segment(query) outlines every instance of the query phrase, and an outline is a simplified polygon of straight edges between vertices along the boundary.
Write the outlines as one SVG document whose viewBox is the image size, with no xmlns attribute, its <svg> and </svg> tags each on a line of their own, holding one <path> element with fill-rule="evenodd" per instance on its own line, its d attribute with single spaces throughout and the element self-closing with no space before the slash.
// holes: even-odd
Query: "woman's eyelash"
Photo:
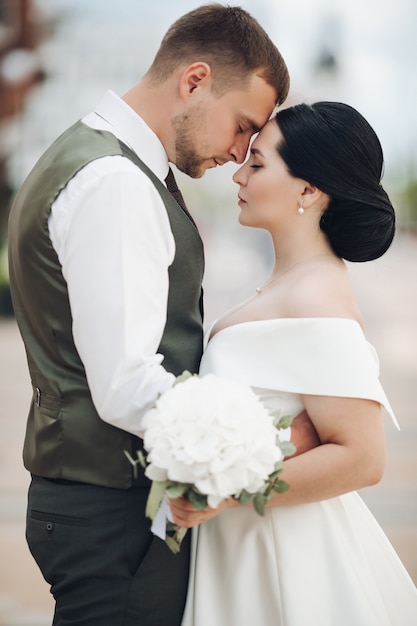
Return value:
<svg viewBox="0 0 417 626">
<path fill-rule="evenodd" d="M 262 167 L 262 166 L 257 164 L 253 164 L 249 166 L 254 169 L 258 169 Z"/>
</svg>

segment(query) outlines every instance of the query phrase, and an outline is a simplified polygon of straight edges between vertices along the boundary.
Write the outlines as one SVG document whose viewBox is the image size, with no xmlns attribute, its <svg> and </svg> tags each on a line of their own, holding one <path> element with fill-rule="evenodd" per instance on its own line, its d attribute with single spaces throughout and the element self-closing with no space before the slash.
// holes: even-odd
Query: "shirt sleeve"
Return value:
<svg viewBox="0 0 417 626">
<path fill-rule="evenodd" d="M 125 157 L 109 156 L 94 161 L 81 170 L 60 194 L 52 207 L 49 225 L 51 239 L 61 264 L 64 277 L 67 283 L 73 322 L 74 341 L 85 369 L 93 401 L 101 418 L 110 424 L 139 436 L 143 434 L 141 420 L 144 414 L 160 394 L 172 386 L 175 377 L 162 367 L 163 356 L 157 353 L 165 326 L 169 284 L 168 269 L 174 258 L 175 244 L 165 207 L 157 191 L 147 176 Z"/>
</svg>

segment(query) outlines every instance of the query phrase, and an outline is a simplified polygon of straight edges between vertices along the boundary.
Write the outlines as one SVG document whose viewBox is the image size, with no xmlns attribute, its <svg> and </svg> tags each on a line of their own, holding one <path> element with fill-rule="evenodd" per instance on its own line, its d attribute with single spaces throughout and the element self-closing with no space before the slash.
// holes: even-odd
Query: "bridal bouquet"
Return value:
<svg viewBox="0 0 417 626">
<path fill-rule="evenodd" d="M 279 478 L 284 456 L 294 453 L 295 447 L 289 442 L 279 442 L 277 429 L 289 427 L 291 420 L 290 416 L 279 418 L 270 414 L 249 386 L 210 374 L 201 377 L 185 372 L 171 389 L 159 397 L 155 406 L 144 417 L 144 445 L 147 455 L 138 452 L 136 460 L 125 452 L 134 466 L 141 464 L 152 484 L 147 504 L 146 515 L 154 521 L 166 498 L 186 497 L 198 510 L 209 506 L 215 509 L 223 499 L 233 497 L 243 504 L 253 503 L 255 510 L 263 516 L 266 501 L 271 497 L 273 491 L 282 492 L 288 489 L 288 485 Z M 187 529 L 178 527 L 164 515 L 164 539 L 173 552 L 178 552 Z"/>
</svg>

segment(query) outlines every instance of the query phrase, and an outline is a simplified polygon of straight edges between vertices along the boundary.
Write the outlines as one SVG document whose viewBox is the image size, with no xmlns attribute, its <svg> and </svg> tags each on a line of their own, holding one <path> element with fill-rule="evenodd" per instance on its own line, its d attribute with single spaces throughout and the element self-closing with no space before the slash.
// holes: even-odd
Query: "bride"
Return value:
<svg viewBox="0 0 417 626">
<path fill-rule="evenodd" d="M 363 321 L 352 291 L 345 260 L 363 262 L 381 257 L 391 244 L 395 229 L 395 214 L 389 199 L 380 183 L 383 165 L 382 148 L 372 128 L 357 111 L 341 103 L 322 102 L 311 105 L 301 104 L 278 112 L 253 142 L 249 159 L 233 177 L 239 188 L 240 223 L 244 225 L 268 230 L 275 249 L 275 262 L 270 278 L 247 300 L 219 319 L 211 329 L 199 373 L 211 372 L 252 385 L 268 408 L 296 415 L 306 409 L 319 435 L 322 445 L 285 461 L 282 477 L 290 486 L 287 492 L 273 495 L 263 516 L 231 499 L 222 502 L 217 509 L 196 510 L 184 499 L 170 501 L 175 523 L 194 528 L 192 572 L 183 626 L 395 626 L 417 625 L 417 590 L 390 543 L 355 490 L 377 483 L 383 475 L 385 447 L 382 406 L 396 423 L 396 419 L 378 379 L 378 362 L 374 349 L 366 340 Z"/>
</svg>

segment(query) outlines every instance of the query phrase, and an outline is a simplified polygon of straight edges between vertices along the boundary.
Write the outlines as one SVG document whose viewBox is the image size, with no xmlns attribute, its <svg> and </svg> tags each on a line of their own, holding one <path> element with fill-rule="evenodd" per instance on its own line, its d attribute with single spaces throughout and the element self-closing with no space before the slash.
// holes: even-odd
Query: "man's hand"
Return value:
<svg viewBox="0 0 417 626">
<path fill-rule="evenodd" d="M 296 447 L 296 453 L 292 456 L 296 456 L 316 447 L 321 444 L 318 434 L 306 411 L 304 411 L 294 418 L 291 425 L 291 441 Z"/>
</svg>

